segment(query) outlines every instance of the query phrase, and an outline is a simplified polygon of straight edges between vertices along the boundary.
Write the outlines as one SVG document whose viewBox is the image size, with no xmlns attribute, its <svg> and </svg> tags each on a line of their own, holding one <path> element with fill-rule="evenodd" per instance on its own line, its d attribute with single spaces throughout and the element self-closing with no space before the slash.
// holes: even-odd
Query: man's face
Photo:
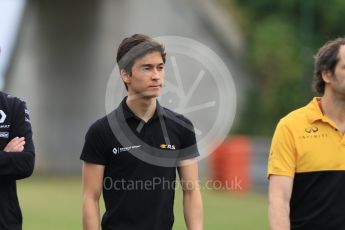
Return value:
<svg viewBox="0 0 345 230">
<path fill-rule="evenodd" d="M 134 64 L 132 68 L 132 75 L 126 74 L 122 76 L 123 80 L 127 83 L 129 95 L 136 95 L 147 98 L 154 98 L 159 96 L 164 80 L 164 65 L 162 57 L 160 52 L 153 52 L 149 53 L 142 57 L 137 59 Z"/>
<path fill-rule="evenodd" d="M 329 85 L 334 93 L 341 95 L 345 97 L 345 46 L 343 45 L 342 45 L 339 50 L 339 60 L 335 67 L 333 76 L 330 77 L 330 80 Z"/>
</svg>

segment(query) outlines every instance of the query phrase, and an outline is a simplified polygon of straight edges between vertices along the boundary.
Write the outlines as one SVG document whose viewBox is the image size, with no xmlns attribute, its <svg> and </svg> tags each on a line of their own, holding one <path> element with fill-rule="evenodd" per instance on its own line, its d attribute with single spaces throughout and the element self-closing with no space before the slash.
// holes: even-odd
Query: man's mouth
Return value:
<svg viewBox="0 0 345 230">
<path fill-rule="evenodd" d="M 160 85 L 153 85 L 148 87 L 152 88 L 160 88 L 162 86 Z"/>
</svg>

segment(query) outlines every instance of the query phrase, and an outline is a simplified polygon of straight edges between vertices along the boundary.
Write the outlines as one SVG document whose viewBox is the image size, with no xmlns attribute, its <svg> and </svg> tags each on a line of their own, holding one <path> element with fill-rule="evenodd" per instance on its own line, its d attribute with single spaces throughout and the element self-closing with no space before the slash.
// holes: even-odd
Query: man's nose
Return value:
<svg viewBox="0 0 345 230">
<path fill-rule="evenodd" d="M 154 69 L 153 73 L 152 78 L 153 79 L 157 80 L 161 78 L 161 71 L 157 70 L 159 69 Z"/>
</svg>

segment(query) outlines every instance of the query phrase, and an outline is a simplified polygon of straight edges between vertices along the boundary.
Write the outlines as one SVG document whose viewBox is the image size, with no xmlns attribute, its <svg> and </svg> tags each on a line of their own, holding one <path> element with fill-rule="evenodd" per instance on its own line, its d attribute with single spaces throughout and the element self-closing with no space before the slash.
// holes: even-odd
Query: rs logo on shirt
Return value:
<svg viewBox="0 0 345 230">
<path fill-rule="evenodd" d="M 175 150 L 175 148 L 176 150 L 175 145 L 173 145 L 161 144 L 160 147 L 162 149 L 168 149 Z"/>
</svg>

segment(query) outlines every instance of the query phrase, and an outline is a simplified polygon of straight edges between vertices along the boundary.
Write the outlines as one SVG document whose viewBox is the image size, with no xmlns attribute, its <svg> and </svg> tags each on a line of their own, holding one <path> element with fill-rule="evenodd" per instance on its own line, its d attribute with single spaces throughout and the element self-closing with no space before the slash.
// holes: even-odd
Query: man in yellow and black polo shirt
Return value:
<svg viewBox="0 0 345 230">
<path fill-rule="evenodd" d="M 268 165 L 269 189 L 269 222 L 271 230 L 345 230 L 345 224 L 345 102 L 345 37 L 327 42 L 318 52 L 315 58 L 315 75 L 314 88 L 322 96 L 315 98 L 306 106 L 292 112 L 279 121 L 272 142 Z"/>
</svg>

